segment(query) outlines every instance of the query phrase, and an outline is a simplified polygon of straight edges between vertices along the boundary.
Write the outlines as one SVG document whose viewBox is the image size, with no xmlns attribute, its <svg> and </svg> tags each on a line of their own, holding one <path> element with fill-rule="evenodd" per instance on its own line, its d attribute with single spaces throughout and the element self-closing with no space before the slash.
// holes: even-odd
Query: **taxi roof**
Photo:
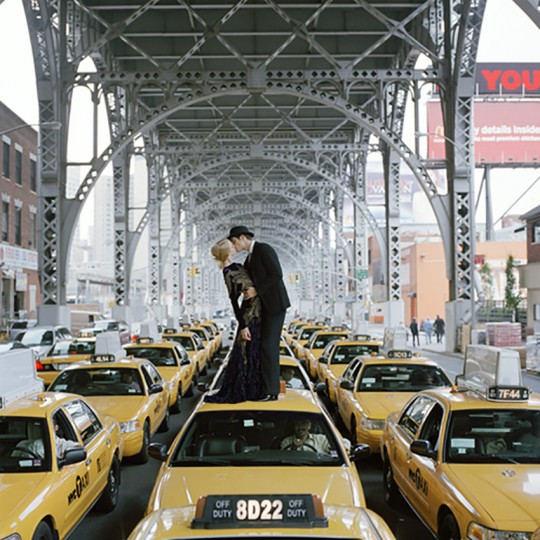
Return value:
<svg viewBox="0 0 540 540">
<path fill-rule="evenodd" d="M 114 361 L 93 361 L 89 363 L 83 364 L 75 364 L 66 368 L 66 370 L 91 369 L 104 368 L 104 369 L 111 368 L 137 368 L 141 365 L 148 362 L 148 360 L 143 358 L 125 357 L 126 358 L 117 359 Z"/>
<path fill-rule="evenodd" d="M 21 416 L 46 417 L 50 409 L 54 410 L 65 402 L 73 399 L 75 394 L 71 394 L 59 392 L 44 392 L 36 392 L 20 398 L 8 405 L 6 409 L 0 410 L 0 415 Z"/>
<path fill-rule="evenodd" d="M 129 350 L 129 349 L 145 347 L 143 348 L 174 348 L 178 345 L 174 342 L 168 341 L 162 340 L 164 341 L 144 342 L 134 342 L 124 345 L 124 349 Z"/>
<path fill-rule="evenodd" d="M 531 393 L 527 401 L 495 401 L 489 400 L 477 392 L 467 389 L 460 389 L 443 387 L 424 390 L 419 393 L 423 394 L 430 395 L 443 403 L 451 411 L 457 410 L 476 409 L 492 409 L 496 408 L 507 409 L 532 409 L 540 409 L 540 393 Z"/>
<path fill-rule="evenodd" d="M 287 411 L 318 413 L 323 413 L 321 406 L 315 395 L 311 393 L 305 393 L 301 394 L 293 391 L 281 393 L 276 401 L 268 401 L 264 402 L 254 401 L 247 401 L 236 403 L 211 403 L 201 400 L 194 410 L 194 413 L 211 412 L 217 412 L 247 410 L 264 410 Z"/>
<path fill-rule="evenodd" d="M 400 358 L 389 358 L 379 355 L 376 356 L 368 356 L 362 357 L 362 363 L 365 365 L 373 365 L 377 364 L 384 365 L 421 365 L 440 366 L 437 362 L 431 359 L 424 357 L 414 357 L 406 359 Z"/>
</svg>

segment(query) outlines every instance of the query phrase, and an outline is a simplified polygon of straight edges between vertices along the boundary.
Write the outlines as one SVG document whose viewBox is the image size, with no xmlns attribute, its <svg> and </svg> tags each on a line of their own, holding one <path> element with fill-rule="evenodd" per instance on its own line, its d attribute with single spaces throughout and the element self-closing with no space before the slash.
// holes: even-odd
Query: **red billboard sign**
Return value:
<svg viewBox="0 0 540 540">
<path fill-rule="evenodd" d="M 540 95 L 540 64 L 536 63 L 478 63 L 476 67 L 476 93 L 481 94 Z"/>
<path fill-rule="evenodd" d="M 474 130 L 475 164 L 507 164 L 512 163 L 529 164 L 538 164 L 540 160 L 540 101 L 475 101 L 474 106 Z M 428 159 L 437 160 L 445 160 L 445 138 L 440 105 L 439 101 L 431 101 L 427 105 L 428 147 Z"/>
</svg>

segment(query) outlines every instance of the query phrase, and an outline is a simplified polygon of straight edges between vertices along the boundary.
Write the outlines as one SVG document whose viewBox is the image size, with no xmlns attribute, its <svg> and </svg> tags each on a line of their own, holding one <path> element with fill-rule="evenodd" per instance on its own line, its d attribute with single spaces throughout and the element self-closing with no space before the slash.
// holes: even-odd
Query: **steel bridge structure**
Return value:
<svg viewBox="0 0 540 540">
<path fill-rule="evenodd" d="M 130 274 L 136 249 L 146 228 L 149 240 L 149 304 L 161 316 L 164 275 L 172 288 L 170 315 L 181 313 L 180 299 L 188 308 L 198 299 L 209 301 L 215 287 L 216 273 L 208 272 L 209 247 L 234 224 L 245 224 L 276 248 L 286 269 L 301 276 L 301 296 L 318 306 L 328 302 L 339 307 L 352 288 L 358 297 L 366 291 L 367 237 L 374 234 L 384 264 L 388 325 L 403 320 L 400 275 L 400 221 L 399 176 L 403 165 L 411 170 L 433 209 L 444 245 L 449 293 L 447 319 L 458 324 L 474 306 L 473 278 L 475 242 L 473 177 L 472 118 L 476 56 L 486 0 L 75 0 L 23 0 L 35 60 L 40 116 L 40 232 L 39 259 L 43 300 L 39 319 L 56 322 L 65 318 L 69 250 L 81 209 L 107 167 L 111 168 L 114 184 L 114 286 L 116 310 L 130 310 Z M 445 131 L 447 190 L 441 194 L 430 174 L 430 165 L 403 141 L 406 105 L 414 107 L 415 131 L 419 131 L 419 96 L 427 84 L 440 92 Z M 92 155 L 83 162 L 71 162 L 67 151 L 74 92 L 86 89 L 94 106 Z M 366 202 L 366 165 L 371 153 L 379 153 L 385 169 L 385 223 L 377 221 Z M 148 171 L 146 205 L 143 210 L 133 208 L 133 157 L 144 156 Z M 75 193 L 66 193 L 67 176 L 74 165 L 86 171 Z M 99 108 L 105 106 L 110 142 L 105 145 L 99 140 Z M 515 1 L 540 26 L 538 0 Z M 342 221 L 345 203 L 355 208 L 353 234 L 346 232 Z M 186 279 L 188 270 L 200 268 L 199 280 Z M 430 68 L 417 68 L 419 56 L 426 57 Z"/>
</svg>

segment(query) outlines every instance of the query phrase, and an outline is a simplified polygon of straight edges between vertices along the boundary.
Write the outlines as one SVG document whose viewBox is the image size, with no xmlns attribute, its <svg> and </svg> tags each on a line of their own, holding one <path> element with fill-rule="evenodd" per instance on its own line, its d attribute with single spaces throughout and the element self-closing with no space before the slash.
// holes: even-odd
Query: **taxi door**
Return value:
<svg viewBox="0 0 540 540">
<path fill-rule="evenodd" d="M 146 383 L 149 389 L 153 385 L 160 385 L 163 387 L 163 391 L 154 393 L 149 392 L 148 399 L 148 413 L 150 420 L 152 433 L 154 433 L 160 425 L 166 415 L 169 400 L 168 393 L 165 389 L 165 382 L 155 367 L 150 363 L 144 363 L 141 367 Z"/>
<path fill-rule="evenodd" d="M 99 420 L 90 408 L 80 400 L 75 400 L 65 404 L 63 409 L 56 411 L 55 415 L 62 430 L 61 436 L 69 440 L 73 440 L 73 430 L 77 433 L 78 438 L 85 448 L 87 453 L 86 459 L 79 463 L 59 467 L 59 475 L 63 486 L 61 503 L 65 505 L 64 522 L 65 530 L 70 530 L 77 523 L 103 490 L 107 481 L 109 459 L 107 452 L 106 434 Z"/>
<path fill-rule="evenodd" d="M 437 530 L 437 516 L 441 494 L 441 489 L 437 476 L 441 453 L 441 427 L 444 414 L 443 407 L 439 403 L 435 403 L 431 407 L 423 409 L 424 415 L 420 420 L 420 428 L 415 439 L 429 441 L 432 449 L 437 452 L 437 457 L 422 456 L 409 451 L 410 458 L 409 462 L 408 481 L 410 486 L 408 498 L 416 510 L 433 530 Z"/>
<path fill-rule="evenodd" d="M 388 451 L 394 477 L 395 481 L 404 495 L 411 503 L 417 499 L 414 463 L 411 463 L 412 455 L 410 449 L 410 445 L 419 431 L 421 422 L 424 420 L 426 412 L 433 406 L 433 400 L 423 395 L 417 395 L 408 405 L 395 425 L 391 429 Z"/>
<path fill-rule="evenodd" d="M 348 365 L 342 376 L 337 379 L 336 395 L 338 411 L 345 425 L 350 429 L 350 421 L 352 416 L 355 416 L 356 405 L 355 392 L 359 373 L 363 364 L 361 360 L 357 358 Z M 341 381 L 346 381 L 350 384 L 352 388 L 351 390 L 341 387 Z"/>
</svg>

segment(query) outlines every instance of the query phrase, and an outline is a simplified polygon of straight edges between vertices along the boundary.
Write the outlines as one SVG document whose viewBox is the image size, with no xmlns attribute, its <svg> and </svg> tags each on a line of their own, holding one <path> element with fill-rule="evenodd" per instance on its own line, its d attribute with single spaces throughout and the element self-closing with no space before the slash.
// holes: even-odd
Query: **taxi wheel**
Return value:
<svg viewBox="0 0 540 540">
<path fill-rule="evenodd" d="M 183 394 L 187 397 L 191 397 L 194 395 L 193 386 L 193 382 L 191 382 L 188 387 L 185 393 Z"/>
<path fill-rule="evenodd" d="M 182 394 L 181 389 L 181 385 L 179 385 L 177 395 L 176 401 L 171 405 L 170 410 L 171 412 L 175 414 L 180 413 L 181 409 L 181 396 Z"/>
<path fill-rule="evenodd" d="M 114 455 L 109 471 L 107 484 L 95 508 L 103 512 L 110 512 L 115 508 L 118 502 L 120 479 L 120 465 L 117 457 Z"/>
<path fill-rule="evenodd" d="M 443 518 L 440 528 L 438 536 L 440 540 L 460 540 L 460 533 L 458 524 L 454 516 L 450 513 Z"/>
<path fill-rule="evenodd" d="M 52 531 L 51 531 L 50 527 L 45 521 L 40 522 L 33 535 L 31 540 L 54 540 L 54 536 Z"/>
<path fill-rule="evenodd" d="M 351 444 L 354 446 L 358 444 L 358 440 L 356 428 L 356 420 L 354 416 L 351 419 L 350 426 Z"/>
<path fill-rule="evenodd" d="M 148 421 L 146 421 L 144 425 L 143 432 L 143 438 L 142 447 L 139 453 L 133 456 L 133 461 L 136 463 L 143 464 L 147 462 L 149 458 L 148 451 L 148 447 L 150 439 L 150 430 Z"/>
<path fill-rule="evenodd" d="M 401 501 L 401 497 L 397 486 L 394 480 L 393 475 L 392 469 L 387 455 L 385 455 L 383 466 L 383 489 L 384 499 L 387 504 L 392 507 L 397 507 Z"/>
<path fill-rule="evenodd" d="M 170 425 L 170 412 L 168 408 L 167 407 L 165 416 L 162 421 L 158 428 L 159 433 L 160 432 L 165 432 L 169 431 Z"/>
</svg>

